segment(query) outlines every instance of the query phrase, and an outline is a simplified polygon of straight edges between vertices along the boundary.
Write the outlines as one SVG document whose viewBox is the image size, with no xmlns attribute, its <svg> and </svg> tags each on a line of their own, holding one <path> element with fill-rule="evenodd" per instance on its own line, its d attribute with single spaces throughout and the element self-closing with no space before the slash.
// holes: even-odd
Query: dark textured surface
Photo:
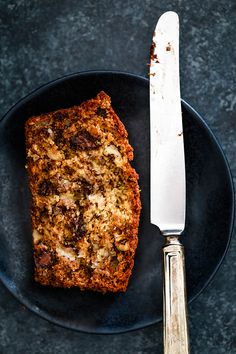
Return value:
<svg viewBox="0 0 236 354">
<path fill-rule="evenodd" d="M 234 176 L 236 175 L 235 90 L 236 54 L 235 50 L 236 14 L 236 6 L 234 1 L 216 0 L 207 1 L 169 0 L 154 1 L 150 0 L 117 1 L 80 1 L 76 0 L 58 1 L 9 1 L 1 0 L 0 5 L 0 22 L 1 36 L 0 49 L 1 71 L 0 92 L 1 116 L 20 98 L 43 83 L 68 73 L 91 69 L 117 69 L 129 71 L 146 76 L 149 49 L 152 32 L 157 19 L 164 11 L 172 9 L 178 12 L 181 18 L 181 72 L 182 96 L 202 114 L 220 141 L 228 159 Z M 0 329 L 0 353 L 101 353 L 162 353 L 161 324 L 127 334 L 112 336 L 95 336 L 81 334 L 62 329 L 35 316 L 18 303 L 1 284 Z M 190 326 L 192 353 L 212 354 L 236 353 L 235 333 L 236 329 L 236 283 L 235 278 L 236 260 L 236 244 L 234 236 L 229 251 L 223 265 L 211 285 L 190 307 Z"/>
</svg>

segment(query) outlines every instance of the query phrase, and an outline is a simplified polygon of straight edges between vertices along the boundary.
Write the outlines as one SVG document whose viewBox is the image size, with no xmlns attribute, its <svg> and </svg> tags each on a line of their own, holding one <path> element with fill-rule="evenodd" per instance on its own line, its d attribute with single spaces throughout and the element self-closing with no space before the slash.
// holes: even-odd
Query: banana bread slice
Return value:
<svg viewBox="0 0 236 354">
<path fill-rule="evenodd" d="M 125 291 L 131 274 L 134 262 L 134 256 L 138 240 L 138 227 L 141 208 L 138 181 L 138 175 L 128 162 L 133 159 L 133 150 L 128 141 L 126 129 L 112 108 L 110 97 L 101 91 L 96 97 L 77 106 L 30 118 L 26 123 L 25 129 L 26 135 L 27 165 L 32 201 L 31 215 L 33 232 L 33 238 L 35 269 L 35 280 L 41 284 L 57 287 L 69 287 L 76 286 L 83 290 L 87 289 L 104 292 L 109 291 Z"/>
</svg>

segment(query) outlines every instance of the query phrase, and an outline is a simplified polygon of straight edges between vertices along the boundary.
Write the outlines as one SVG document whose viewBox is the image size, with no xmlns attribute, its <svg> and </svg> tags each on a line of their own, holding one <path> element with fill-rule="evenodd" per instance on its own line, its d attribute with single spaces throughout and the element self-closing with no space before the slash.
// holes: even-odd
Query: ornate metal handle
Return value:
<svg viewBox="0 0 236 354">
<path fill-rule="evenodd" d="M 185 274 L 184 252 L 183 247 L 179 241 L 177 236 L 166 236 L 166 244 L 163 249 L 164 259 L 164 278 L 163 297 L 164 329 L 164 354 L 189 354 L 189 342 L 188 333 L 187 312 L 186 297 Z"/>
</svg>

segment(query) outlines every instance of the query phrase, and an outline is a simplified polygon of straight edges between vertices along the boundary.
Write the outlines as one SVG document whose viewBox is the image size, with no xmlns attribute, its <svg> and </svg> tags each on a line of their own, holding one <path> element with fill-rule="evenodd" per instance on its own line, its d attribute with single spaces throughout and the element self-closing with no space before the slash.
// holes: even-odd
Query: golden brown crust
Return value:
<svg viewBox="0 0 236 354">
<path fill-rule="evenodd" d="M 95 98 L 87 101 L 78 106 L 53 112 L 30 118 L 26 123 L 25 129 L 26 135 L 27 163 L 30 189 L 32 194 L 32 206 L 31 215 L 33 231 L 34 256 L 35 264 L 35 280 L 44 285 L 59 287 L 79 286 L 82 290 L 87 289 L 105 292 L 110 291 L 125 291 L 131 274 L 134 262 L 134 256 L 138 240 L 138 227 L 141 208 L 138 183 L 138 176 L 129 163 L 133 158 L 133 150 L 127 139 L 128 134 L 124 126 L 111 107 L 110 97 L 101 91 Z"/>
</svg>

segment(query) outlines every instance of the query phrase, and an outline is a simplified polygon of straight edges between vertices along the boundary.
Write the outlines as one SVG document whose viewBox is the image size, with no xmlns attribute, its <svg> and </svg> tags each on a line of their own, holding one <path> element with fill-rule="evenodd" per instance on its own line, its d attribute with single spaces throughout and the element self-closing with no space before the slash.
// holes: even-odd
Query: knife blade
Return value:
<svg viewBox="0 0 236 354">
<path fill-rule="evenodd" d="M 164 272 L 163 291 L 163 298 L 164 354 L 189 354 L 189 347 L 187 313 L 186 296 L 184 251 L 179 238 L 185 227 L 186 192 L 184 147 L 180 92 L 179 65 L 179 18 L 175 12 L 170 11 L 163 14 L 158 21 L 153 37 L 151 49 L 150 72 L 150 111 L 151 165 L 151 179 L 150 183 L 151 207 L 150 217 L 152 223 L 158 226 L 161 232 L 165 237 L 165 244 L 163 248 L 163 268 Z"/>
<path fill-rule="evenodd" d="M 185 169 L 182 120 L 180 93 L 179 66 L 179 23 L 177 14 L 173 12 L 168 12 L 160 17 L 155 30 L 153 38 L 150 68 L 150 104 L 151 126 L 151 222 L 159 227 L 163 234 L 181 234 L 184 229 L 185 221 Z"/>
</svg>

